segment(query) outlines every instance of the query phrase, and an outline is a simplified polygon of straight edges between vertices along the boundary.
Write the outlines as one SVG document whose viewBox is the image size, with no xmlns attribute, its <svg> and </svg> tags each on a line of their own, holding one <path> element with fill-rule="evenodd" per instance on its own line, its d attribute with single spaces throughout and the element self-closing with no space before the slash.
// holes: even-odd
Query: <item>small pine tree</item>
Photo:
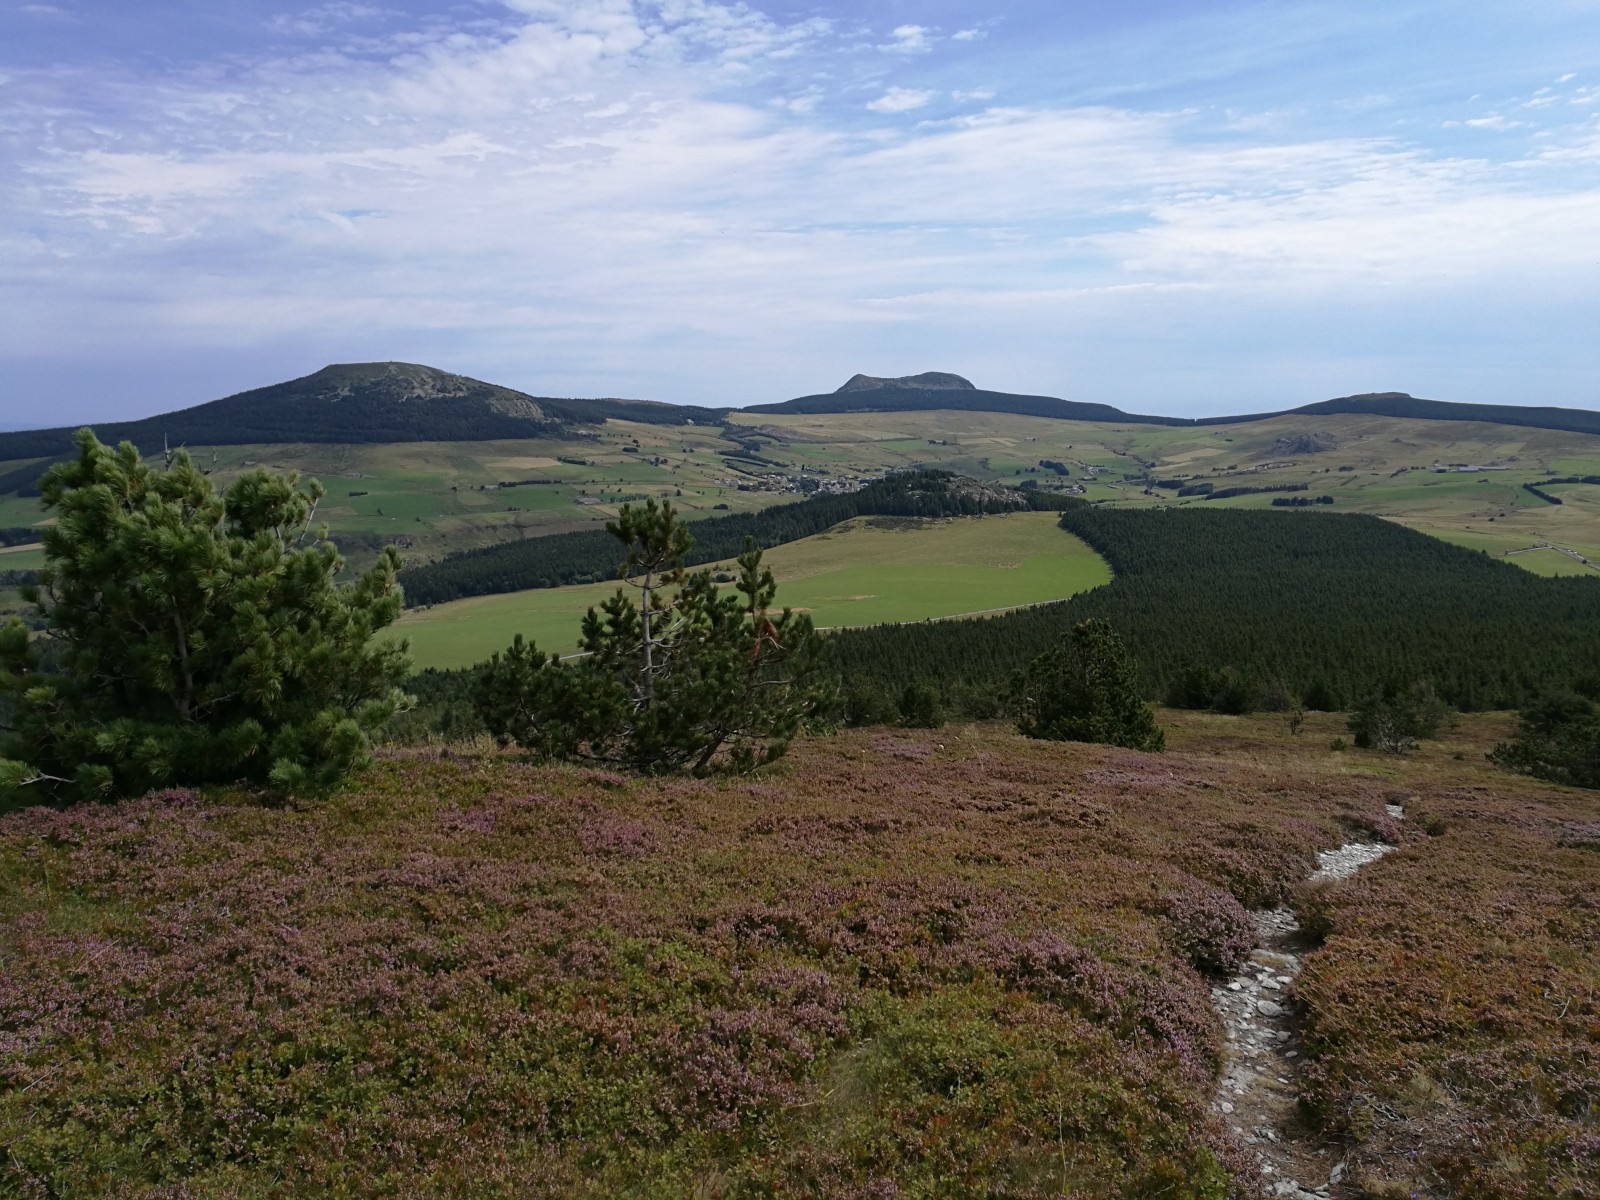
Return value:
<svg viewBox="0 0 1600 1200">
<path fill-rule="evenodd" d="M 945 724 L 946 718 L 943 702 L 937 688 L 927 681 L 915 681 L 906 685 L 902 692 L 899 707 L 901 723 L 908 728 L 940 728 Z"/>
<path fill-rule="evenodd" d="M 1398 754 L 1414 750 L 1420 739 L 1434 737 L 1450 713 L 1429 683 L 1423 681 L 1406 688 L 1391 687 L 1369 693 L 1352 711 L 1347 722 L 1357 747 Z"/>
<path fill-rule="evenodd" d="M 1164 733 L 1155 722 L 1153 712 L 1140 693 L 1137 668 L 1114 630 L 1104 620 L 1090 619 L 1076 625 L 1058 645 L 1036 657 L 1017 680 L 1018 730 L 1028 737 L 1091 742 L 1155 751 L 1164 749 Z"/>
<path fill-rule="evenodd" d="M 1587 788 L 1600 788 L 1600 706 L 1584 694 L 1557 693 L 1542 697 L 1521 713 L 1517 736 L 1513 741 L 1499 744 L 1488 755 L 1491 762 L 1510 770 L 1558 783 Z"/>
<path fill-rule="evenodd" d="M 0 787 L 12 800 L 41 793 L 60 800 L 116 796 L 168 785 L 260 780 L 290 791 L 326 786 L 365 760 L 369 732 L 391 717 L 404 699 L 396 687 L 409 668 L 404 644 L 372 639 L 399 615 L 398 555 L 390 548 L 351 586 L 334 585 L 343 560 L 312 522 L 321 487 L 257 469 L 240 477 L 222 494 L 182 450 L 156 468 L 127 443 L 112 451 L 85 429 L 77 435 L 78 456 L 47 471 L 40 484 L 44 507 L 58 519 L 43 535 L 46 565 L 27 594 L 45 625 L 43 657 L 19 620 L 0 631 L 0 704 L 5 710 L 0 740 Z"/>
<path fill-rule="evenodd" d="M 752 544 L 738 558 L 733 594 L 720 591 L 709 568 L 687 575 L 680 566 L 693 541 L 671 504 L 649 501 L 641 509 L 626 504 L 608 530 L 629 548 L 617 593 L 585 616 L 582 629 L 583 657 L 564 664 L 517 638 L 504 656 L 496 654 L 478 673 L 474 699 L 487 728 L 503 744 L 516 743 L 544 759 L 599 761 L 651 773 L 685 770 L 701 774 L 720 766 L 744 772 L 780 757 L 805 722 L 829 706 L 830 696 L 814 680 L 821 667 L 821 646 L 808 614 L 772 610 L 778 585 Z"/>
</svg>

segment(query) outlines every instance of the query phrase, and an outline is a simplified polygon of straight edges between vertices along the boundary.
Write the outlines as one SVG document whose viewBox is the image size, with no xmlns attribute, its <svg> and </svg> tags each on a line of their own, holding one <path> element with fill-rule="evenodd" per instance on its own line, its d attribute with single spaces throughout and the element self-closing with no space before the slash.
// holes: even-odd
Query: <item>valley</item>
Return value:
<svg viewBox="0 0 1600 1200">
<path fill-rule="evenodd" d="M 701 409 L 665 424 L 657 405 L 646 422 L 615 415 L 543 429 L 538 437 L 485 440 L 426 440 L 427 424 L 415 440 L 338 442 L 326 433 L 309 442 L 195 445 L 193 453 L 224 482 L 253 465 L 295 470 L 322 480 L 328 492 L 318 512 L 355 566 L 364 565 L 383 544 L 397 544 L 411 564 L 518 538 L 599 526 L 629 500 L 668 498 L 689 517 L 753 510 L 913 467 L 936 467 L 987 481 L 1065 490 L 1102 504 L 1271 507 L 1274 499 L 1333 497 L 1333 511 L 1370 513 L 1499 556 L 1538 573 L 1585 573 L 1580 557 L 1600 564 L 1600 486 L 1555 486 L 1564 503 L 1552 506 L 1521 485 L 1553 477 L 1600 474 L 1600 437 L 1592 433 L 1461 419 L 1439 420 L 1345 412 L 1293 413 L 1204 425 L 1065 420 L 1007 412 L 940 409 L 798 413 Z M 24 526 L 40 519 L 38 501 L 13 492 L 0 495 L 0 527 Z M 1151 481 L 1213 488 L 1303 488 L 1206 500 Z M 0 478 L 27 478 L 30 460 L 0 462 Z M 639 412 L 641 402 L 542 402 L 613 405 L 612 413 Z M 1511 554 L 1548 544 L 1554 551 Z"/>
</svg>

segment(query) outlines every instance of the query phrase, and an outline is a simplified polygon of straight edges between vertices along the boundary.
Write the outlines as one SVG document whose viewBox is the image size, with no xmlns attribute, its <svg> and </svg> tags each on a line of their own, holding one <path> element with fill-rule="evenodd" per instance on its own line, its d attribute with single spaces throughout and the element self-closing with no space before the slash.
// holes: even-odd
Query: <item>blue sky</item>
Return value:
<svg viewBox="0 0 1600 1200">
<path fill-rule="evenodd" d="M 0 426 L 42 425 L 143 415 L 308 373 L 331 361 L 415 360 L 538 393 L 744 405 L 833 389 L 852 374 L 954 370 L 986 386 L 1186 415 L 1247 411 L 1389 388 L 1449 400 L 1600 407 L 1600 0 L 1175 3 L 1159 0 L 822 4 L 678 0 L 345 0 L 304 6 L 256 0 L 0 0 Z"/>
</svg>

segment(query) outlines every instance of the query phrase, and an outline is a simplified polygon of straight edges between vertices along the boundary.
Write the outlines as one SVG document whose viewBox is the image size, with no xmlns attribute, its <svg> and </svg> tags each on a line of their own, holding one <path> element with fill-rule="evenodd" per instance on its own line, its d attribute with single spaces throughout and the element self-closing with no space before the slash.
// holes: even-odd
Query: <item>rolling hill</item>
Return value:
<svg viewBox="0 0 1600 1200">
<path fill-rule="evenodd" d="M 1402 392 L 1369 393 L 1342 397 L 1285 410 L 1201 418 L 1131 414 L 1106 404 L 1070 401 L 1046 396 L 1005 393 L 980 389 L 960 376 L 933 372 L 913 376 L 888 379 L 857 375 L 833 393 L 810 395 L 775 404 L 748 406 L 738 412 L 779 415 L 945 410 L 998 412 L 1055 419 L 1182 427 L 1245 424 L 1283 416 L 1357 414 L 1429 420 L 1472 421 L 1600 434 L 1600 412 L 1550 407 L 1464 404 L 1421 399 Z"/>
<path fill-rule="evenodd" d="M 739 412 L 776 415 L 941 410 L 997 412 L 1064 420 L 1161 424 L 1190 424 L 1184 419 L 1134 415 L 1105 404 L 1067 401 L 1053 397 L 996 392 L 980 389 L 962 377 L 948 373 L 932 372 L 897 378 L 879 378 L 857 374 L 833 393 L 804 396 L 780 403 L 749 406 Z"/>
<path fill-rule="evenodd" d="M 567 437 L 573 426 L 619 419 L 655 424 L 684 424 L 695 420 L 718 422 L 727 411 L 631 400 L 536 398 L 517 391 L 422 365 L 388 362 L 331 365 L 306 377 L 245 392 L 178 411 L 134 421 L 97 425 L 97 433 L 104 442 L 131 441 L 148 453 L 169 445 L 205 446 L 308 443 L 352 444 L 502 440 Z M 70 453 L 74 427 L 0 433 L 0 461 L 54 457 Z"/>
<path fill-rule="evenodd" d="M 148 453 L 169 445 L 209 446 L 466 442 L 570 438 L 584 427 L 619 421 L 653 425 L 721 425 L 732 416 L 777 416 L 935 411 L 991 412 L 1057 420 L 1176 427 L 1247 424 L 1282 416 L 1360 414 L 1428 420 L 1469 421 L 1600 434 L 1600 411 L 1440 402 L 1391 391 L 1348 396 L 1281 411 L 1194 419 L 1129 413 L 1108 404 L 985 390 L 958 375 L 934 371 L 895 379 L 857 374 L 834 392 L 736 408 L 679 405 L 628 399 L 538 397 L 424 365 L 385 362 L 330 365 L 305 377 L 244 392 L 166 414 L 95 426 L 103 442 L 131 441 Z M 18 464 L 0 475 L 0 495 L 27 489 L 45 460 L 70 453 L 74 426 L 0 433 L 0 463 Z"/>
<path fill-rule="evenodd" d="M 97 427 L 103 440 L 130 438 L 149 452 L 168 444 L 201 447 L 219 485 L 257 465 L 314 476 L 331 488 L 320 514 L 353 564 L 368 561 L 383 545 L 398 545 L 411 567 L 524 539 L 599 530 L 623 503 L 656 496 L 697 517 L 754 512 L 814 495 L 847 492 L 893 471 L 936 468 L 990 482 L 1068 493 L 1116 507 L 1187 506 L 1262 507 L 1331 500 L 1336 512 L 1369 512 L 1545 573 L 1596 574 L 1600 560 L 1600 489 L 1581 481 L 1600 472 L 1600 414 L 1588 411 L 1442 403 L 1390 392 L 1344 397 L 1283 412 L 1193 419 L 1131 415 L 1113 407 L 984 390 L 959 375 L 933 372 L 897 378 L 857 375 L 830 394 L 744 408 L 689 407 L 630 400 L 538 397 L 424 366 L 380 363 L 329 366 L 313 375 L 158 417 Z M 42 469 L 70 448 L 69 429 L 0 434 L 0 527 L 31 527 L 44 517 L 34 486 Z M 37 565 L 23 545 L 5 563 L 23 571 Z"/>
</svg>

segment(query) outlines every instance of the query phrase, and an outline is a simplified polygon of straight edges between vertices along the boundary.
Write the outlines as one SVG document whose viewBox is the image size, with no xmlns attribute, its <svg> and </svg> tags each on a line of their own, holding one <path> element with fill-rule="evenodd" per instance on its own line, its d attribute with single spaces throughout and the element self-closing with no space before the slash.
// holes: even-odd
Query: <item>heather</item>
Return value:
<svg viewBox="0 0 1600 1200">
<path fill-rule="evenodd" d="M 1420 764 L 1404 781 L 1413 788 L 1413 817 L 1429 835 L 1363 871 L 1358 884 L 1329 897 L 1308 889 L 1299 902 L 1321 922 L 1329 941 L 1308 963 L 1298 988 L 1308 1007 L 1307 1040 L 1317 1060 L 1304 1079 L 1303 1098 L 1320 1127 L 1357 1145 L 1353 1160 L 1375 1196 L 1450 1196 L 1528 1200 L 1600 1196 L 1600 847 L 1599 811 L 1592 793 L 1528 783 L 1485 764 L 1450 771 Z"/>
<path fill-rule="evenodd" d="M 1320 1056 L 1308 1080 L 1315 1118 L 1354 1143 L 1362 1169 L 1379 1182 L 1411 1169 L 1440 1195 L 1481 1177 L 1476 1195 L 1505 1194 L 1501 1158 L 1516 1156 L 1528 1181 L 1594 1175 L 1595 932 L 1600 906 L 1593 799 L 1497 771 L 1480 758 L 1497 733 L 1476 718 L 1405 760 L 1326 750 L 1338 719 L 1313 717 L 1297 739 L 1278 721 L 1170 714 L 1167 753 L 1026 740 L 999 726 L 855 731 L 796 747 L 755 779 L 639 779 L 573 767 L 532 767 L 500 753 L 391 753 L 326 800 L 291 803 L 243 791 L 165 791 L 115 804 L 21 811 L 0 820 L 0 1194 L 18 1196 L 1226 1196 L 1245 1154 L 1210 1108 L 1222 1034 L 1207 989 L 1246 956 L 1254 935 L 1245 909 L 1290 898 L 1322 849 L 1359 835 L 1403 840 L 1404 849 L 1316 901 L 1327 944 L 1309 959 L 1305 987 Z M 1383 808 L 1398 793 L 1418 815 L 1397 827 Z M 1419 1089 L 1407 1059 L 1425 1061 L 1433 1089 Z"/>
</svg>

